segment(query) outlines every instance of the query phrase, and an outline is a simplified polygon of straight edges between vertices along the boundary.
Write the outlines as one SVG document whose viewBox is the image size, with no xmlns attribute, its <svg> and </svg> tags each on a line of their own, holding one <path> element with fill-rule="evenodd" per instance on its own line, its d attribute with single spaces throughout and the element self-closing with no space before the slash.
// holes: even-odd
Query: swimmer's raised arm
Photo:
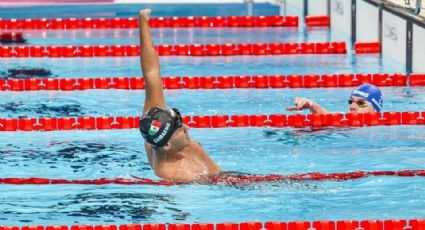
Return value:
<svg viewBox="0 0 425 230">
<path fill-rule="evenodd" d="M 142 70 L 145 82 L 145 93 L 144 112 L 148 111 L 152 106 L 161 107 L 165 107 L 165 101 L 163 93 L 163 86 L 160 71 L 160 64 L 158 56 L 152 40 L 149 26 L 148 22 L 150 17 L 151 11 L 150 9 L 145 9 L 140 11 L 139 16 L 140 49 L 140 58 Z"/>
<path fill-rule="evenodd" d="M 294 106 L 285 108 L 289 111 L 295 111 L 309 109 L 311 113 L 316 114 L 324 114 L 329 113 L 328 111 L 312 100 L 308 98 L 300 98 L 296 97 L 294 101 Z"/>
</svg>

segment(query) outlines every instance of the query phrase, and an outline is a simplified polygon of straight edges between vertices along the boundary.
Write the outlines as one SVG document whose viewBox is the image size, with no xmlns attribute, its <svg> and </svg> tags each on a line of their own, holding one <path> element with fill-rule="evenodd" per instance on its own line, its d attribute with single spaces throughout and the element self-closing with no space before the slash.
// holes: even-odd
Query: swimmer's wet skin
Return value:
<svg viewBox="0 0 425 230">
<path fill-rule="evenodd" d="M 221 170 L 217 164 L 211 159 L 199 143 L 193 140 L 189 136 L 189 127 L 183 123 L 178 109 L 171 109 L 166 107 L 163 91 L 162 79 L 161 79 L 159 59 L 151 37 L 150 29 L 148 24 L 151 12 L 149 8 L 139 12 L 139 26 L 141 55 L 140 57 L 143 75 L 145 82 L 145 98 L 143 114 L 140 121 L 140 131 L 145 141 L 145 148 L 149 162 L 156 175 L 161 178 L 177 183 L 195 181 L 204 176 L 209 176 L 218 174 Z"/>
</svg>

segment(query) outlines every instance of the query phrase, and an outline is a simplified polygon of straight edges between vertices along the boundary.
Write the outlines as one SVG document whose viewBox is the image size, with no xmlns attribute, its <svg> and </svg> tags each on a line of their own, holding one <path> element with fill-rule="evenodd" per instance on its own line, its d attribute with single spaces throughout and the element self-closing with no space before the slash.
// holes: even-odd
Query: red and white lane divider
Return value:
<svg viewBox="0 0 425 230">
<path fill-rule="evenodd" d="M 306 16 L 305 20 L 307 27 L 329 27 L 330 25 L 330 18 L 328 15 L 325 15 L 321 16 Z"/>
<path fill-rule="evenodd" d="M 408 77 L 404 74 L 392 74 L 380 73 L 378 74 L 330 74 L 318 75 L 314 74 L 304 75 L 257 75 L 251 76 L 247 75 L 231 76 L 207 76 L 175 77 L 162 77 L 164 89 L 219 89 L 242 88 L 253 88 L 257 89 L 272 88 L 318 88 L 341 87 L 352 87 L 360 85 L 364 83 L 370 83 L 380 87 L 387 86 L 397 87 L 406 85 L 408 78 L 410 82 L 410 86 L 425 86 L 425 74 L 412 74 Z M 0 91 L 22 91 L 55 90 L 70 91 L 77 90 L 106 89 L 114 89 L 137 90 L 144 89 L 145 85 L 143 77 L 103 77 L 101 78 L 38 78 L 16 79 L 0 79 Z"/>
<path fill-rule="evenodd" d="M 368 54 L 381 53 L 381 46 L 380 42 L 375 41 L 373 42 L 356 42 L 355 45 L 355 50 L 356 54 Z"/>
<path fill-rule="evenodd" d="M 241 44 L 204 44 L 182 45 L 160 45 L 156 46 L 159 55 L 164 56 L 223 56 L 246 55 L 274 55 L 297 54 L 346 54 L 346 42 L 322 42 L 320 43 L 272 43 L 268 44 L 264 43 L 248 44 L 247 43 Z M 0 58 L 10 58 L 15 57 L 19 58 L 38 57 L 62 58 L 83 57 L 111 57 L 140 56 L 140 47 L 137 45 L 114 45 L 110 46 L 100 45 L 92 46 L 86 45 L 84 46 L 0 46 Z"/>
<path fill-rule="evenodd" d="M 334 221 L 330 220 L 306 221 L 298 221 L 286 222 L 282 221 L 258 222 L 246 222 L 236 223 L 232 222 L 224 223 L 198 223 L 190 224 L 186 223 L 178 224 L 134 224 L 112 225 L 98 225 L 94 226 L 88 225 L 75 225 L 69 226 L 65 225 L 45 226 L 0 226 L 0 230 L 143 230 L 226 230 L 303 230 L 356 230 L 356 229 L 371 230 L 425 230 L 425 219 L 413 219 L 409 220 L 401 219 L 389 219 L 387 220 L 342 220 Z"/>
<path fill-rule="evenodd" d="M 309 115 L 298 114 L 284 115 L 286 114 L 256 115 L 205 115 L 183 116 L 183 122 L 193 128 L 219 128 L 242 127 L 275 127 L 279 128 L 288 127 L 302 128 L 307 127 L 319 128 L 330 127 L 356 127 L 388 125 L 425 125 L 425 112 L 385 112 L 383 113 L 348 114 L 337 113 L 316 115 L 318 114 L 307 114 Z M 131 129 L 138 128 L 140 117 L 119 116 L 117 117 L 69 117 L 49 118 L 45 117 L 37 118 L 0 118 L 0 131 L 55 131 L 78 130 L 100 130 L 123 129 Z"/>
<path fill-rule="evenodd" d="M 271 16 L 214 16 L 210 17 L 206 16 L 196 17 L 163 17 L 151 18 L 149 23 L 152 28 L 179 28 L 202 27 L 212 28 L 229 27 L 298 27 L 298 16 L 285 16 L 273 15 Z M 0 29 L 4 29 L 39 30 L 57 30 L 88 29 L 125 29 L 138 28 L 138 18 L 128 17 L 130 18 L 57 18 L 49 19 L 45 18 L 37 19 L 0 19 Z"/>
<path fill-rule="evenodd" d="M 209 184 L 232 185 L 237 185 L 251 183 L 271 182 L 282 181 L 341 181 L 352 180 L 374 176 L 379 176 L 412 177 L 416 176 L 421 177 L 425 177 L 425 170 L 402 170 L 398 171 L 359 171 L 344 173 L 321 173 L 317 172 L 300 174 L 286 175 L 271 174 L 265 175 L 225 175 L 213 176 L 205 179 L 204 183 Z M 38 185 L 65 184 L 88 184 L 95 185 L 114 184 L 137 185 L 173 185 L 175 183 L 165 180 L 154 181 L 150 179 L 135 177 L 133 178 L 114 178 L 84 179 L 69 180 L 65 179 L 33 178 L 0 178 L 0 184 L 29 185 L 27 184 Z M 178 184 L 186 184 L 184 183 L 176 183 Z"/>
</svg>

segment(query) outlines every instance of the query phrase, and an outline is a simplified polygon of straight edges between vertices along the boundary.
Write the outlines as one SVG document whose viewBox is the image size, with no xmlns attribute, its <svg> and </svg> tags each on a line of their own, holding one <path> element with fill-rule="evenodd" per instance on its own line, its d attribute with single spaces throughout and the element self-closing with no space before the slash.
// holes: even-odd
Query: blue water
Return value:
<svg viewBox="0 0 425 230">
<path fill-rule="evenodd" d="M 316 182 L 266 183 L 237 188 L 233 187 L 196 185 L 167 187 L 147 186 L 121 186 L 115 185 L 93 186 L 65 185 L 39 186 L 20 186 L 0 185 L 1 224 L 66 224 L 79 223 L 100 224 L 104 223 L 199 222 L 235 222 L 244 221 L 346 219 L 403 218 L 423 217 L 425 196 L 423 190 L 424 183 L 423 178 L 405 178 L 376 177 L 343 182 Z M 380 127 L 353 129 L 332 129 L 315 132 L 287 129 L 244 128 L 240 129 L 191 129 L 191 136 L 201 142 L 213 158 L 223 169 L 251 173 L 265 174 L 270 173 L 287 174 L 309 172 L 344 172 L 362 170 L 395 170 L 421 168 L 425 162 L 425 136 L 419 127 Z M 3 177 L 23 177 L 40 176 L 54 178 L 82 179 L 105 177 L 128 177 L 132 175 L 155 178 L 147 163 L 141 138 L 137 130 L 124 131 L 27 133 L 5 133 L 1 136 L 2 148 L 0 159 Z"/>
<path fill-rule="evenodd" d="M 153 30 L 152 35 L 156 44 L 192 44 L 197 43 L 208 44 L 213 43 L 217 44 L 228 43 L 247 43 L 300 42 L 308 41 L 312 42 L 319 41 L 325 41 L 329 33 L 328 29 L 318 29 L 310 31 L 299 31 L 295 28 L 223 28 L 219 30 L 213 30 L 206 28 L 181 28 L 177 29 L 163 28 Z M 47 31 L 31 30 L 26 33 L 26 38 L 31 40 L 23 45 L 82 45 L 93 44 L 116 45 L 133 45 L 139 43 L 139 35 L 138 30 L 132 29 L 127 30 L 91 30 Z M 303 33 L 308 34 L 308 37 L 301 36 Z M 240 37 L 243 32 L 246 36 Z"/>
<path fill-rule="evenodd" d="M 67 18 L 71 17 L 82 18 L 86 17 L 97 18 L 103 17 L 107 18 L 120 17 L 137 17 L 138 13 L 141 9 L 148 8 L 152 9 L 156 16 L 161 17 L 184 16 L 228 16 L 239 15 L 243 16 L 248 14 L 247 7 L 245 4 L 137 4 L 103 5 L 99 5 L 74 6 L 70 5 L 65 7 L 63 6 L 41 6 L 8 8 L 10 7 L 0 8 L 0 15 L 4 18 Z M 279 7 L 271 5 L 267 3 L 255 3 L 253 9 L 253 15 L 275 15 L 279 14 Z"/>
<path fill-rule="evenodd" d="M 344 182 L 287 182 L 254 184 L 241 187 L 197 185 L 163 187 L 143 185 L 130 186 L 118 185 L 87 186 L 77 185 L 54 185 L 32 186 L 0 185 L 0 225 L 25 225 L 161 223 L 170 223 L 314 220 L 422 218 L 425 214 L 425 180 L 420 177 L 370 177 Z M 289 174 L 315 172 L 329 173 L 365 170 L 389 170 L 422 169 L 425 162 L 425 135 L 421 126 L 381 126 L 377 127 L 312 130 L 308 129 L 244 128 L 209 129 L 190 129 L 191 136 L 201 143 L 223 170 L 257 174 Z M 118 130 L 112 131 L 33 132 L 3 132 L 0 136 L 0 177 L 36 177 L 78 179 L 112 178 L 137 176 L 158 179 L 150 168 L 143 147 L 143 141 L 138 130 Z M 268 74 L 385 73 L 403 72 L 401 65 L 376 55 L 349 55 L 244 56 L 236 57 L 161 57 L 162 75 L 167 76 L 240 75 Z M 297 96 L 310 97 L 331 111 L 345 112 L 350 88 L 333 88 L 329 89 L 279 89 L 165 90 L 168 105 L 178 107 L 186 115 L 209 114 L 252 114 L 289 113 L 284 110 Z M 0 92 L 0 117 L 119 116 L 134 116 L 140 114 L 144 99 L 144 90 L 92 90 L 66 92 L 56 91 L 16 92 Z M 284 29 L 223 29 L 208 31 L 198 29 L 154 30 L 154 39 L 162 43 L 181 43 L 318 41 L 343 39 L 344 35 L 324 30 L 306 31 L 301 28 L 298 32 Z M 94 58 L 90 59 L 0 59 L 0 75 L 6 79 L 11 69 L 28 68 L 42 68 L 50 72 L 49 77 L 140 76 L 139 58 Z M 33 30 L 27 43 L 44 45 L 67 44 L 137 44 L 137 31 L 119 31 L 117 36 L 109 30 L 87 33 L 83 31 L 69 32 L 48 32 L 45 38 Z M 2 17 L 76 16 L 81 17 L 92 12 L 92 16 L 129 16 L 137 13 L 138 7 L 124 5 L 115 7 L 101 6 L 60 8 L 56 7 L 36 7 L 13 9 L 0 9 Z M 404 88 L 388 87 L 382 89 L 384 96 L 384 111 L 425 111 L 424 87 L 412 88 L 410 97 Z M 209 15 L 244 14 L 244 6 L 229 5 L 231 11 L 223 12 L 224 5 L 196 9 L 175 5 L 153 9 L 160 15 Z M 254 8 L 258 14 L 276 14 L 276 7 L 261 3 Z"/>
<path fill-rule="evenodd" d="M 330 111 L 348 113 L 348 96 L 351 92 L 351 88 L 340 88 L 336 89 L 267 89 L 263 90 L 245 89 L 205 90 L 167 90 L 165 94 L 169 107 L 178 107 L 184 115 L 241 114 L 265 114 L 286 113 L 285 108 L 293 105 L 294 97 L 306 96 L 310 97 Z M 62 92 L 52 91 L 19 93 L 13 92 L 3 92 L 0 101 L 0 117 L 42 117 L 85 116 L 140 116 L 144 100 L 144 91 L 140 90 L 136 91 L 118 90 L 113 92 L 101 90 L 91 90 L 89 91 L 80 91 Z M 385 97 L 383 111 L 425 111 L 425 88 L 414 88 L 411 96 L 406 96 L 403 88 L 388 87 L 381 89 Z"/>
<path fill-rule="evenodd" d="M 270 56 L 243 56 L 209 57 L 161 57 L 161 72 L 163 76 L 202 76 L 211 75 L 215 76 L 226 75 L 263 75 L 316 74 L 347 73 L 392 73 L 403 72 L 403 68 L 395 63 L 383 65 L 382 60 L 378 55 L 352 56 L 351 55 L 338 54 L 336 55 L 292 55 Z M 66 77 L 73 78 L 90 77 L 137 76 L 141 76 L 140 61 L 137 57 L 128 57 L 126 58 L 82 58 L 78 59 L 68 58 L 44 58 L 40 59 L 36 58 L 26 59 L 5 59 L 1 62 L 5 64 L 0 67 L 0 75 L 6 78 L 10 69 L 35 68 L 41 68 L 51 72 L 50 77 Z"/>
</svg>

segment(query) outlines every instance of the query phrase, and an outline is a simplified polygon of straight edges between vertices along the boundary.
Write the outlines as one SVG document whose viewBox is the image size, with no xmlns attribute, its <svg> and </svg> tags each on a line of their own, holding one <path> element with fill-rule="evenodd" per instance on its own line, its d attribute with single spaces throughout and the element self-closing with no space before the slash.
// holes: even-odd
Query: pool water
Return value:
<svg viewBox="0 0 425 230">
<path fill-rule="evenodd" d="M 187 185 L 169 186 L 133 185 L 0 185 L 0 225 L 28 225 L 157 223 L 232 222 L 281 220 L 400 219 L 419 218 L 425 215 L 425 180 L 420 177 L 369 177 L 347 181 L 290 181 L 252 184 L 240 186 L 212 185 Z M 333 173 L 366 170 L 391 170 L 422 169 L 425 162 L 425 135 L 421 126 L 381 126 L 361 128 L 325 128 L 320 130 L 283 128 L 250 128 L 190 129 L 191 136 L 202 144 L 209 154 L 224 170 L 255 174 L 290 174 L 314 172 Z M 35 177 L 77 179 L 115 178 L 136 176 L 157 180 L 148 163 L 139 130 L 129 130 L 38 132 L 3 132 L 0 136 L 0 177 Z M 162 75 L 167 76 L 241 75 L 268 74 L 385 73 L 404 72 L 399 63 L 388 64 L 380 55 L 349 55 L 242 56 L 230 57 L 161 57 Z M 284 108 L 292 104 L 294 97 L 300 96 L 312 98 L 331 111 L 346 112 L 350 88 L 332 88 L 328 89 L 264 89 L 166 90 L 167 105 L 179 108 L 184 115 L 289 113 Z M 144 99 L 144 90 L 90 90 L 86 91 L 70 91 L 0 92 L 0 117 L 124 116 L 140 115 Z M 345 36 L 327 29 L 305 30 L 258 28 L 243 29 L 178 29 L 152 30 L 156 44 L 241 42 L 286 42 L 346 40 Z M 141 76 L 139 58 L 30 59 L 0 59 L 0 75 L 5 79 L 11 69 L 28 68 L 41 68 L 49 71 L 49 77 Z M 137 31 L 117 30 L 119 31 L 61 31 L 42 33 L 31 30 L 28 45 L 87 44 L 137 44 Z M 57 7 L 36 7 L 0 10 L 2 17 L 42 17 L 49 14 L 53 17 L 86 16 L 92 12 L 95 16 L 122 17 L 135 16 L 142 5 L 122 5 L 115 7 L 107 6 L 71 7 L 64 10 Z M 425 88 L 384 87 L 382 91 L 384 95 L 384 111 L 425 111 Z M 215 6 L 198 8 L 170 5 L 161 6 L 151 5 L 155 16 L 169 16 L 246 14 L 245 5 Z M 278 14 L 277 7 L 266 4 L 255 4 L 254 14 Z M 290 7 L 289 12 L 300 13 Z"/>
</svg>

